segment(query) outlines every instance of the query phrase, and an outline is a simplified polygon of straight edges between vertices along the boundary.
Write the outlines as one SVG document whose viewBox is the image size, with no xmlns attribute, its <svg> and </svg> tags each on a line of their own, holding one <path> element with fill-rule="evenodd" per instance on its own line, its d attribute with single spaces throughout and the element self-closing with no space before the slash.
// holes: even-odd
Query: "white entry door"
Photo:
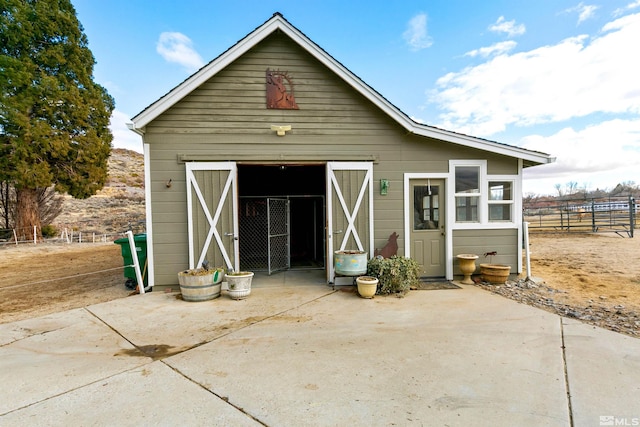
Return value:
<svg viewBox="0 0 640 427">
<path fill-rule="evenodd" d="M 236 179 L 237 175 L 237 168 L 235 162 L 195 162 L 186 164 L 187 200 L 189 247 L 189 264 L 190 268 L 200 267 L 205 258 L 212 267 L 222 267 L 239 271 L 239 257 L 237 191 Z"/>
<path fill-rule="evenodd" d="M 372 189 L 373 171 L 373 164 L 369 162 L 327 162 L 327 241 L 328 255 L 327 279 L 329 283 L 335 283 L 334 256 L 334 251 L 343 250 L 358 250 L 367 252 L 370 258 L 373 254 L 374 239 L 373 231 L 373 193 Z"/>
</svg>

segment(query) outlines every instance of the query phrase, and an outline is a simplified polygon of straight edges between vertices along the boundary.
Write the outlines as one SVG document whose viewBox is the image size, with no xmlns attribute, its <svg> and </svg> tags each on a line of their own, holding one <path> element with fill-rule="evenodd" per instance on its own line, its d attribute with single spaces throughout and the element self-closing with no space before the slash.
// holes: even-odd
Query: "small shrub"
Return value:
<svg viewBox="0 0 640 427">
<path fill-rule="evenodd" d="M 42 235 L 44 238 L 48 238 L 55 237 L 58 233 L 58 231 L 55 226 L 54 226 L 50 224 L 46 225 L 43 225 L 41 229 Z"/>
<path fill-rule="evenodd" d="M 412 285 L 417 285 L 419 281 L 420 265 L 414 259 L 394 255 L 389 258 L 382 258 L 376 257 L 368 261 L 367 270 L 367 275 L 379 278 L 377 293 L 378 294 L 406 293 Z"/>
</svg>

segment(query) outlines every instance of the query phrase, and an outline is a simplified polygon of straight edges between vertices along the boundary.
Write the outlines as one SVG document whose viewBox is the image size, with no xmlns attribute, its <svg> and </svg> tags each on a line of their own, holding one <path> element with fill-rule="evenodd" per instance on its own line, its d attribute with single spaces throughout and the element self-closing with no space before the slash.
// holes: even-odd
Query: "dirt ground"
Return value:
<svg viewBox="0 0 640 427">
<path fill-rule="evenodd" d="M 132 292 L 125 287 L 124 266 L 120 246 L 113 243 L 96 243 L 46 244 L 0 245 L 0 324 L 85 306 L 128 296 Z"/>
<path fill-rule="evenodd" d="M 79 244 L 4 245 L 0 249 L 0 323 L 10 322 L 126 297 L 132 292 L 124 287 L 123 261 L 119 245 L 111 243 L 83 243 Z M 588 306 L 594 302 L 612 306 L 623 306 L 627 309 L 640 312 L 640 238 L 623 238 L 616 235 L 535 235 L 531 236 L 531 276 L 544 280 L 546 286 L 560 290 L 554 297 L 558 302 L 578 307 Z"/>
<path fill-rule="evenodd" d="M 531 277 L 542 279 L 548 287 L 561 291 L 553 296 L 557 302 L 578 307 L 586 307 L 595 302 L 613 307 L 622 306 L 628 310 L 640 312 L 640 237 L 624 238 L 610 233 L 609 234 L 583 234 L 533 235 L 530 239 L 531 265 Z"/>
</svg>

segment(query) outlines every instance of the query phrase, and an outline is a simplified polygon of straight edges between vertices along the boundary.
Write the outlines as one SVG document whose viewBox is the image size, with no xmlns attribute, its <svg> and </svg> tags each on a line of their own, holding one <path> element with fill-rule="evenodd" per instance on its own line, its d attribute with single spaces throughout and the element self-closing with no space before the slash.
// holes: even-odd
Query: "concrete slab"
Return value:
<svg viewBox="0 0 640 427">
<path fill-rule="evenodd" d="M 154 358 L 163 358 L 203 344 L 300 305 L 334 292 L 330 286 L 272 286 L 252 288 L 251 296 L 243 300 L 231 300 L 223 290 L 221 297 L 209 301 L 195 302 L 182 301 L 177 293 L 150 293 L 90 306 L 88 310 L 116 330 L 147 355 Z"/>
<path fill-rule="evenodd" d="M 103 379 L 3 416 L 1 420 L 2 425 L 11 426 L 43 425 L 50 426 L 78 426 L 101 425 L 126 426 L 259 426 L 260 424 L 198 385 L 187 380 L 159 361 Z"/>
<path fill-rule="evenodd" d="M 346 292 L 337 292 L 279 314 L 189 351 L 163 360 L 167 364 L 267 425 L 291 425 L 292 420 L 301 425 L 388 425 L 392 424 L 445 425 L 570 425 L 558 317 L 470 287 L 460 291 L 414 291 L 405 298 L 383 297 L 365 300 Z"/>
<path fill-rule="evenodd" d="M 640 425 L 640 339 L 619 334 L 570 319 L 563 319 L 567 372 L 573 412 L 574 426 L 596 425 Z"/>
<path fill-rule="evenodd" d="M 537 425 L 639 425 L 640 340 L 559 317 L 468 285 L 459 290 L 411 291 L 405 298 L 379 297 L 369 300 L 357 297 L 351 288 L 334 289 L 314 282 L 314 273 L 303 278 L 285 274 L 261 280 L 247 300 L 235 301 L 225 297 L 201 303 L 182 302 L 174 294 L 152 293 L 0 326 L 0 425 L 177 425 L 365 425 Z"/>
<path fill-rule="evenodd" d="M 0 414 L 14 410 L 70 391 L 82 386 L 148 363 L 152 360 L 143 356 L 128 342 L 106 325 L 82 308 L 33 319 L 0 325 L 0 334 L 3 344 L 0 348 L 0 381 L 3 391 L 0 401 Z M 132 350 L 137 357 L 131 357 Z"/>
</svg>

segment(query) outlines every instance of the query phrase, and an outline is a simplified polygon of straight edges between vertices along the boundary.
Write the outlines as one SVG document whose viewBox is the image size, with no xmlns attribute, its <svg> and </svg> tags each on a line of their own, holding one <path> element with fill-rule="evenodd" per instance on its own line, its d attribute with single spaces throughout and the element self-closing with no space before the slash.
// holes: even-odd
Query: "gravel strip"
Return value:
<svg viewBox="0 0 640 427">
<path fill-rule="evenodd" d="M 553 297 L 564 292 L 563 291 L 551 288 L 543 284 L 539 284 L 527 279 L 523 279 L 516 281 L 508 281 L 503 285 L 492 284 L 485 282 L 477 282 L 476 286 L 519 302 L 555 313 L 564 317 L 577 319 L 586 323 L 635 337 L 640 338 L 640 313 L 627 309 L 622 305 L 611 306 L 606 304 L 606 298 L 602 296 L 600 301 L 589 300 L 589 305 L 584 307 L 572 306 L 555 301 Z"/>
</svg>

